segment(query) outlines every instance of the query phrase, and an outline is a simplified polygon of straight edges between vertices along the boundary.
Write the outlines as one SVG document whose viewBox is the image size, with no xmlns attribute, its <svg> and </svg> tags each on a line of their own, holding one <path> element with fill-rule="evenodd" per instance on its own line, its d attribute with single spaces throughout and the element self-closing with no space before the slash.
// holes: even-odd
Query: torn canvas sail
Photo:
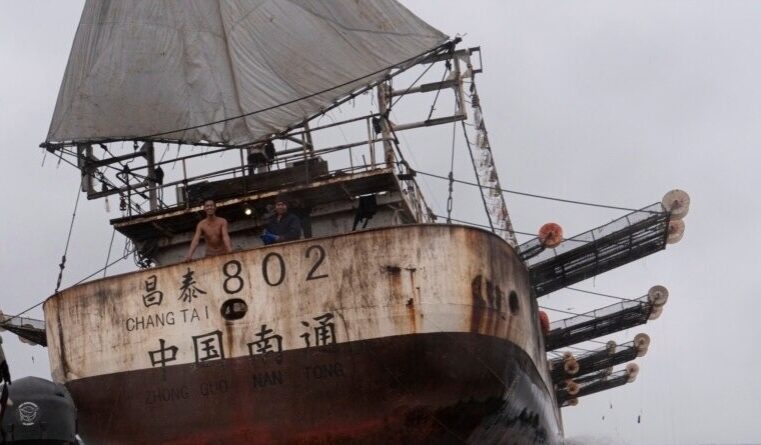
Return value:
<svg viewBox="0 0 761 445">
<path fill-rule="evenodd" d="M 105 140 L 148 139 L 188 143 L 243 144 L 272 134 L 299 122 L 361 86 L 372 83 L 386 75 L 385 68 L 401 64 L 444 43 L 447 37 L 393 0 L 357 1 L 281 0 L 87 0 L 75 38 L 47 138 L 50 144 Z M 276 106 L 270 110 L 227 122 L 186 129 Z"/>
</svg>

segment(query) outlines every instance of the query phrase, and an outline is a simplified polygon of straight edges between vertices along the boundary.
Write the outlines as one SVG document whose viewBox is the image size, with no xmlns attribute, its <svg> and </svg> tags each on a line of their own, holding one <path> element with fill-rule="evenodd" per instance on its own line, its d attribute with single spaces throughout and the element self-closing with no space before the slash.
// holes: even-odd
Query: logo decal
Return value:
<svg viewBox="0 0 761 445">
<path fill-rule="evenodd" d="M 30 426 L 35 424 L 38 418 L 39 412 L 39 406 L 32 402 L 24 402 L 19 405 L 18 409 L 19 415 L 22 425 L 26 426 Z"/>
</svg>

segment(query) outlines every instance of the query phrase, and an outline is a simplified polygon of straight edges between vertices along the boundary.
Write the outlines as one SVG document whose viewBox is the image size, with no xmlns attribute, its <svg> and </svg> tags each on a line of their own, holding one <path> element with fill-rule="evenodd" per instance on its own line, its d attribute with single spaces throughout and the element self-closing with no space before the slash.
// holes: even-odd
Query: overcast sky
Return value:
<svg viewBox="0 0 761 445">
<path fill-rule="evenodd" d="M 485 70 L 477 82 L 503 187 L 522 191 L 628 207 L 642 207 L 657 201 L 671 188 L 687 189 L 693 200 L 683 241 L 653 256 L 578 285 L 582 288 L 627 297 L 641 297 L 653 284 L 665 284 L 672 294 L 661 319 L 613 337 L 626 342 L 639 332 L 648 332 L 653 340 L 647 356 L 637 360 L 642 370 L 636 384 L 581 399 L 579 406 L 562 410 L 567 436 L 590 442 L 640 445 L 761 443 L 761 422 L 757 420 L 761 395 L 761 361 L 756 351 L 761 334 L 758 291 L 761 279 L 756 250 L 761 246 L 761 203 L 758 199 L 761 128 L 761 2 L 691 1 L 584 2 L 504 1 L 409 1 L 404 2 L 414 13 L 449 35 L 465 34 L 465 45 L 483 47 Z M 44 162 L 38 144 L 44 140 L 82 5 L 80 1 L 0 1 L 0 188 L 4 196 L 0 222 L 0 309 L 14 314 L 46 298 L 54 288 L 78 184 L 78 173 L 49 156 Z M 73 283 L 104 264 L 111 232 L 103 202 L 81 200 L 63 283 Z M 623 213 L 506 195 L 515 229 L 533 233 L 543 222 L 557 221 L 570 235 L 603 224 Z M 21 344 L 11 335 L 2 335 L 14 378 L 29 374 L 49 377 L 46 349 Z M 542 306 L 584 312 L 612 301 L 563 290 L 539 301 Z M 442 157 L 436 147 L 408 147 L 419 162 Z M 432 202 L 446 202 L 446 185 L 429 180 L 423 186 L 433 192 Z M 458 213 L 462 219 L 479 220 L 464 203 Z M 40 308 L 29 313 L 42 319 Z M 121 256 L 122 240 L 114 245 Z"/>
</svg>

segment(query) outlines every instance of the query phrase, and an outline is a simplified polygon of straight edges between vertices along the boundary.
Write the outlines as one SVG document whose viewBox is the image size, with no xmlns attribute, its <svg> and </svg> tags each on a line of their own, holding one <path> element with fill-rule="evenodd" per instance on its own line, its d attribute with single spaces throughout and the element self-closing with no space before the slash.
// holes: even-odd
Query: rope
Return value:
<svg viewBox="0 0 761 445">
<path fill-rule="evenodd" d="M 108 262 L 109 262 L 113 244 L 115 236 L 115 227 L 112 231 L 112 234 L 110 242 L 107 256 L 104 268 L 103 269 L 103 276 L 105 279 L 106 275 L 108 266 Z"/>
<path fill-rule="evenodd" d="M 427 197 L 430 198 L 437 207 L 441 207 L 438 201 L 435 193 L 433 193 L 433 189 L 430 184 L 427 180 L 427 178 L 422 178 L 421 182 L 426 186 L 427 190 Z M 408 147 L 411 145 L 409 143 L 403 131 L 399 135 L 404 145 Z M 413 163 L 417 164 L 418 162 L 416 158 L 413 150 L 409 150 L 409 155 L 412 159 Z M 393 111 L 389 115 L 396 120 L 396 116 Z"/>
<path fill-rule="evenodd" d="M 97 270 L 89 275 L 81 279 L 71 286 L 75 286 L 91 278 L 106 269 L 112 266 L 118 262 L 123 260 L 133 253 L 135 251 L 129 251 L 121 257 L 113 261 L 102 268 Z"/>
<path fill-rule="evenodd" d="M 590 291 L 577 288 L 569 287 L 567 287 L 567 289 L 579 292 L 595 295 L 614 299 L 624 301 L 634 301 L 636 300 L 632 299 L 621 297 Z"/>
<path fill-rule="evenodd" d="M 564 313 L 569 315 L 586 317 L 591 318 L 596 318 L 592 315 L 575 313 L 573 312 L 557 309 L 544 306 L 537 306 L 540 308 L 557 312 Z"/>
<path fill-rule="evenodd" d="M 404 92 L 399 95 L 399 97 L 390 104 L 388 108 L 391 109 L 413 88 L 432 67 L 436 63 L 431 63 L 415 80 Z"/>
<path fill-rule="evenodd" d="M 486 229 L 490 229 L 490 226 L 485 225 L 467 221 L 451 218 L 451 221 L 457 222 L 458 223 L 465 224 Z M 514 233 L 522 235 L 530 236 L 536 238 L 535 234 L 528 233 L 526 232 L 514 231 Z M 432 215 L 438 218 L 445 218 L 445 217 L 441 215 L 434 214 Z"/>
<path fill-rule="evenodd" d="M 69 248 L 71 236 L 73 231 L 73 227 L 75 219 L 79 201 L 81 194 L 79 189 L 81 186 L 81 182 L 77 188 L 77 192 L 74 209 L 73 211 L 69 229 L 65 247 L 59 266 L 59 272 L 55 289 L 53 294 L 57 294 L 59 290 L 62 281 L 63 273 L 66 264 L 68 248 Z"/>
<path fill-rule="evenodd" d="M 430 108 L 429 113 L 427 120 L 430 120 L 435 110 L 436 104 L 442 90 L 441 88 L 438 88 L 432 104 Z M 444 72 L 440 81 L 442 84 L 445 79 L 451 68 L 450 60 L 447 60 L 446 63 Z M 455 115 L 456 113 L 456 103 L 455 105 Z"/>
<path fill-rule="evenodd" d="M 159 163 L 160 165 L 162 161 L 163 163 L 164 158 L 168 151 L 170 147 L 170 145 L 171 144 L 167 143 L 164 151 L 159 161 Z"/>
<path fill-rule="evenodd" d="M 105 267 L 98 270 L 83 278 L 72 285 L 75 286 L 83 282 L 96 275 L 105 269 L 112 266 L 118 262 L 123 260 L 133 253 L 133 251 L 129 251 L 120 258 L 113 261 L 105 266 Z M 32 310 L 42 305 L 48 299 L 46 298 L 35 304 L 16 314 L 5 319 L 0 325 L 5 324 L 14 319 L 19 318 L 23 315 Z"/>
<path fill-rule="evenodd" d="M 491 190 L 496 190 L 505 193 L 556 201 L 574 204 L 597 207 L 632 212 L 636 212 L 659 213 L 641 209 L 635 209 L 601 204 L 560 198 L 523 192 L 501 188 L 487 186 L 462 180 L 454 179 L 455 182 Z M 444 176 L 438 175 L 431 173 L 416 170 L 416 173 L 427 176 L 444 180 L 449 180 L 449 178 Z"/>
<path fill-rule="evenodd" d="M 578 347 L 572 346 L 568 346 L 568 348 L 570 348 L 578 350 L 589 353 L 596 352 L 591 350 Z"/>
<path fill-rule="evenodd" d="M 472 163 L 476 180 L 476 185 L 479 189 L 484 207 L 485 212 L 488 219 L 489 225 L 492 232 L 495 232 L 491 216 L 484 192 L 484 186 L 481 185 L 475 158 L 473 153 L 472 146 L 468 137 L 466 127 L 463 122 L 462 128 L 464 137 Z M 453 177 L 451 180 L 454 181 Z"/>
<path fill-rule="evenodd" d="M 455 155 L 456 137 L 456 122 L 453 122 L 452 133 L 451 157 L 450 164 L 448 191 L 447 208 L 446 206 L 447 214 L 447 218 L 446 220 L 448 224 L 452 222 L 451 215 L 453 207 L 453 191 L 454 179 L 453 172 Z"/>
<path fill-rule="evenodd" d="M 486 229 L 490 229 L 490 226 L 485 225 L 476 223 L 452 218 L 451 220 L 455 222 L 469 225 Z M 513 230 L 512 232 L 516 234 L 528 236 L 535 238 L 538 236 L 535 234 Z M 586 241 L 579 240 L 568 238 L 563 241 L 571 241 L 581 243 L 586 243 Z M 435 217 L 440 218 L 446 218 L 441 215 L 434 214 Z"/>
</svg>

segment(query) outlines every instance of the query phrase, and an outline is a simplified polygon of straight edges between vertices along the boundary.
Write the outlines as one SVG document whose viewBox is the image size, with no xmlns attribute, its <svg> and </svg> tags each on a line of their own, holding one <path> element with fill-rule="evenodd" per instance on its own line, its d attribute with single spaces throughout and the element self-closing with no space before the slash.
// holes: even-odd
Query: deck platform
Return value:
<svg viewBox="0 0 761 445">
<path fill-rule="evenodd" d="M 569 378 L 574 378 L 578 383 L 578 378 L 584 376 L 606 369 L 613 366 L 629 362 L 635 359 L 638 355 L 638 351 L 633 341 L 621 345 L 617 345 L 613 351 L 606 346 L 600 349 L 586 353 L 576 358 L 579 368 L 578 372 L 573 375 L 568 374 L 563 367 L 563 358 L 553 359 L 552 364 L 551 376 L 554 383 L 557 383 Z"/>
<path fill-rule="evenodd" d="M 630 382 L 631 376 L 628 370 L 621 370 L 610 375 L 587 381 L 577 382 L 579 385 L 579 391 L 576 395 L 571 395 L 565 390 L 560 390 L 556 392 L 557 399 L 559 406 L 568 406 L 570 401 L 574 399 L 622 386 Z"/>
<path fill-rule="evenodd" d="M 302 180 L 293 182 L 289 187 L 266 188 L 244 192 L 238 189 L 242 184 L 238 178 L 231 184 L 208 184 L 206 192 L 193 192 L 199 196 L 214 197 L 216 201 L 217 215 L 226 218 L 231 224 L 247 217 L 244 213 L 244 208 L 248 206 L 257 214 L 265 214 L 267 205 L 272 205 L 277 197 L 283 196 L 290 200 L 297 196 L 299 201 L 290 206 L 296 208 L 303 206 L 311 207 L 344 199 L 349 200 L 361 195 L 382 192 L 401 192 L 401 186 L 392 168 L 381 168 L 372 170 L 351 173 L 335 172 L 307 182 Z M 116 230 L 136 242 L 164 237 L 171 237 L 177 234 L 192 233 L 201 217 L 202 203 L 197 200 L 184 206 L 160 210 L 135 216 L 114 219 L 110 221 Z M 218 197 L 230 195 L 223 192 L 228 185 L 238 192 L 234 197 Z"/>
<path fill-rule="evenodd" d="M 519 246 L 518 250 L 529 268 L 532 285 L 537 297 L 539 297 L 629 263 L 664 249 L 666 244 L 670 214 L 663 211 L 660 202 L 631 213 L 610 223 L 565 240 L 557 248 L 543 249 L 538 239 L 531 240 Z"/>
<path fill-rule="evenodd" d="M 558 321 L 552 323 L 545 342 L 547 351 L 555 350 L 617 332 L 646 323 L 655 307 L 649 300 L 648 296 L 644 296 L 637 299 L 624 301 L 596 310 Z"/>
</svg>

